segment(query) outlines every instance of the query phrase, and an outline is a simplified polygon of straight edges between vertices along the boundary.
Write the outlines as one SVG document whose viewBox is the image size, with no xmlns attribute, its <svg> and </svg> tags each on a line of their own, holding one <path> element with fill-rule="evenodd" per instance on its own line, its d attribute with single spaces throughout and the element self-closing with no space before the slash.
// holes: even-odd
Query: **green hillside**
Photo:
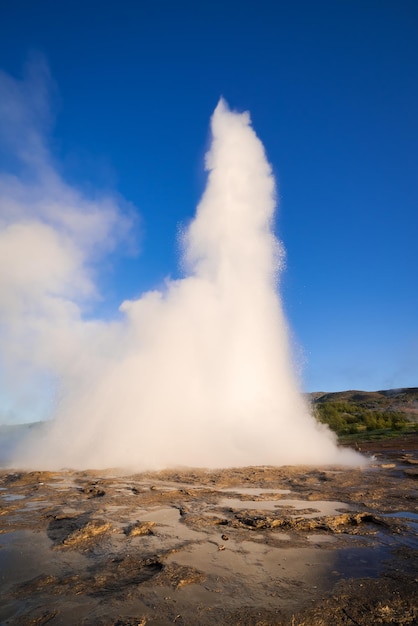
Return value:
<svg viewBox="0 0 418 626">
<path fill-rule="evenodd" d="M 329 393 L 318 392 L 310 394 L 315 416 L 320 422 L 328 424 L 333 431 L 342 439 L 358 438 L 366 438 L 380 436 L 391 436 L 407 430 L 416 430 L 418 426 L 418 388 L 401 388 L 374 392 L 356 391 L 357 390 Z"/>
</svg>

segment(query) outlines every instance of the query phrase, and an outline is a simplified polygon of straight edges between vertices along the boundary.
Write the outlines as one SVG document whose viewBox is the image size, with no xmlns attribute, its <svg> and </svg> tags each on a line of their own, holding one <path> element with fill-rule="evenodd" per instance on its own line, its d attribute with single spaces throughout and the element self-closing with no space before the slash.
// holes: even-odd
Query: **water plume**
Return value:
<svg viewBox="0 0 418 626">
<path fill-rule="evenodd" d="M 85 468 L 119 467 L 145 469 L 180 465 L 214 467 L 260 464 L 291 464 L 360 463 L 361 456 L 338 449 L 334 435 L 311 416 L 310 408 L 298 390 L 291 359 L 287 329 L 277 288 L 282 262 L 282 248 L 272 232 L 276 198 L 274 178 L 263 147 L 252 128 L 248 113 L 235 113 L 221 99 L 212 117 L 212 143 L 206 158 L 207 186 L 193 220 L 182 235 L 184 278 L 167 282 L 164 290 L 147 292 L 139 298 L 121 303 L 119 321 L 85 320 L 81 303 L 95 294 L 90 253 L 93 245 L 106 251 L 113 244 L 115 225 L 124 219 L 113 200 L 91 205 L 50 173 L 38 188 L 44 192 L 30 221 L 22 201 L 0 235 L 0 258 L 15 259 L 12 276 L 0 273 L 5 286 L 1 313 L 9 328 L 1 363 L 3 372 L 15 372 L 22 363 L 27 381 L 48 375 L 54 376 L 55 396 L 52 421 L 22 447 L 13 462 L 18 466 L 56 469 L 62 467 Z M 29 248 L 37 263 L 17 253 Z M 50 202 L 55 192 L 55 208 Z"/>
</svg>

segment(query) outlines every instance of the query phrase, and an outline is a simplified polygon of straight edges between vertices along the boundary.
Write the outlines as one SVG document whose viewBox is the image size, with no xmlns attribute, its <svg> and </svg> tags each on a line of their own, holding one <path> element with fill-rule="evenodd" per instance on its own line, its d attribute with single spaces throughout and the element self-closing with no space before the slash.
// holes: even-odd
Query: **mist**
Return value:
<svg viewBox="0 0 418 626">
<path fill-rule="evenodd" d="M 28 77 L 21 83 L 1 74 L 2 87 L 12 105 L 22 110 L 14 137 L 22 137 L 30 125 L 33 146 L 13 138 L 15 155 L 21 166 L 20 175 L 4 173 L 0 178 L 0 299 L 1 342 L 0 371 L 3 406 L 11 405 L 14 415 L 34 407 L 50 419 L 46 428 L 36 430 L 16 452 L 12 465 L 24 468 L 105 468 L 156 469 L 172 466 L 226 467 L 248 465 L 319 464 L 360 464 L 363 459 L 352 451 L 338 449 L 335 437 L 328 428 L 317 423 L 298 387 L 279 290 L 284 251 L 273 230 L 276 205 L 275 181 L 262 144 L 252 128 L 249 114 L 232 112 L 221 99 L 211 118 L 212 143 L 206 156 L 207 184 L 194 218 L 181 235 L 183 279 L 166 281 L 164 289 L 147 292 L 137 299 L 123 301 L 111 322 L 85 315 L 98 297 L 97 275 L 98 263 L 125 241 L 132 219 L 126 203 L 111 195 L 89 198 L 63 180 L 52 163 L 40 126 L 23 114 Z M 2 115 L 7 119 L 11 107 L 3 106 Z M 46 395 L 49 403 L 38 400 Z"/>
</svg>

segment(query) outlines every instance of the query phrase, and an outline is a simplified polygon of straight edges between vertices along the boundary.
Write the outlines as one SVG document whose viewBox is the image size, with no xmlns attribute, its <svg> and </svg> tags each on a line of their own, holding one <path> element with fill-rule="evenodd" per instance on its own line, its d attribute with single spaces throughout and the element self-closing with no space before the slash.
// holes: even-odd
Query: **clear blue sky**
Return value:
<svg viewBox="0 0 418 626">
<path fill-rule="evenodd" d="M 296 344 L 296 357 L 303 365 L 304 390 L 376 389 L 418 385 L 418 3 L 414 0 L 184 1 L 9 0 L 0 6 L 0 69 L 20 78 L 31 54 L 44 55 L 54 82 L 50 94 L 55 121 L 48 140 L 56 165 L 67 181 L 92 193 L 110 189 L 134 204 L 140 216 L 138 255 L 115 255 L 102 276 L 103 301 L 97 314 L 111 315 L 121 301 L 160 284 L 166 275 L 178 275 L 176 238 L 179 227 L 190 219 L 204 187 L 203 157 L 208 146 L 210 117 L 221 94 L 235 110 L 250 110 L 255 130 L 263 142 L 278 181 L 280 200 L 276 229 L 287 251 L 287 267 L 282 279 L 283 302 Z"/>
</svg>

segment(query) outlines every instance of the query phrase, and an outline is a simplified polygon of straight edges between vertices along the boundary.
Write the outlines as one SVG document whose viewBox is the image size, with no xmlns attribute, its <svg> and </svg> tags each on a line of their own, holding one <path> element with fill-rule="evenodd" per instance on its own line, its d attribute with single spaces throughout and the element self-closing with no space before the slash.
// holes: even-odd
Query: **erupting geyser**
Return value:
<svg viewBox="0 0 418 626">
<path fill-rule="evenodd" d="M 28 337 L 30 348 L 24 358 L 32 360 L 31 371 L 54 372 L 59 382 L 53 421 L 35 440 L 27 441 L 15 460 L 15 465 L 44 468 L 85 468 L 126 467 L 140 469 L 181 465 L 215 467 L 257 464 L 289 464 L 360 463 L 362 458 L 352 452 L 338 449 L 332 432 L 316 422 L 297 388 L 291 364 L 286 325 L 276 287 L 281 263 L 281 248 L 272 231 L 276 186 L 262 145 L 251 127 L 249 115 L 231 112 L 222 99 L 212 117 L 212 144 L 206 159 L 208 183 L 194 219 L 183 236 L 183 265 L 187 277 L 167 283 L 165 291 L 153 291 L 121 305 L 122 320 L 110 323 L 82 319 L 76 288 L 89 294 L 90 278 L 86 266 L 88 244 L 80 249 L 80 237 L 90 238 L 80 217 L 77 230 L 58 224 L 58 218 L 33 219 L 30 229 L 25 231 L 26 222 L 17 219 L 8 225 L 9 240 L 2 241 L 3 249 L 11 240 L 39 242 L 38 253 L 42 253 L 40 280 L 32 263 L 36 286 L 44 290 L 35 310 L 25 310 L 29 280 L 16 292 L 22 314 L 13 324 L 16 341 Z M 79 279 L 59 291 L 61 277 Z M 63 262 L 52 271 L 49 263 Z M 109 210 L 105 234 L 109 229 Z"/>
</svg>

